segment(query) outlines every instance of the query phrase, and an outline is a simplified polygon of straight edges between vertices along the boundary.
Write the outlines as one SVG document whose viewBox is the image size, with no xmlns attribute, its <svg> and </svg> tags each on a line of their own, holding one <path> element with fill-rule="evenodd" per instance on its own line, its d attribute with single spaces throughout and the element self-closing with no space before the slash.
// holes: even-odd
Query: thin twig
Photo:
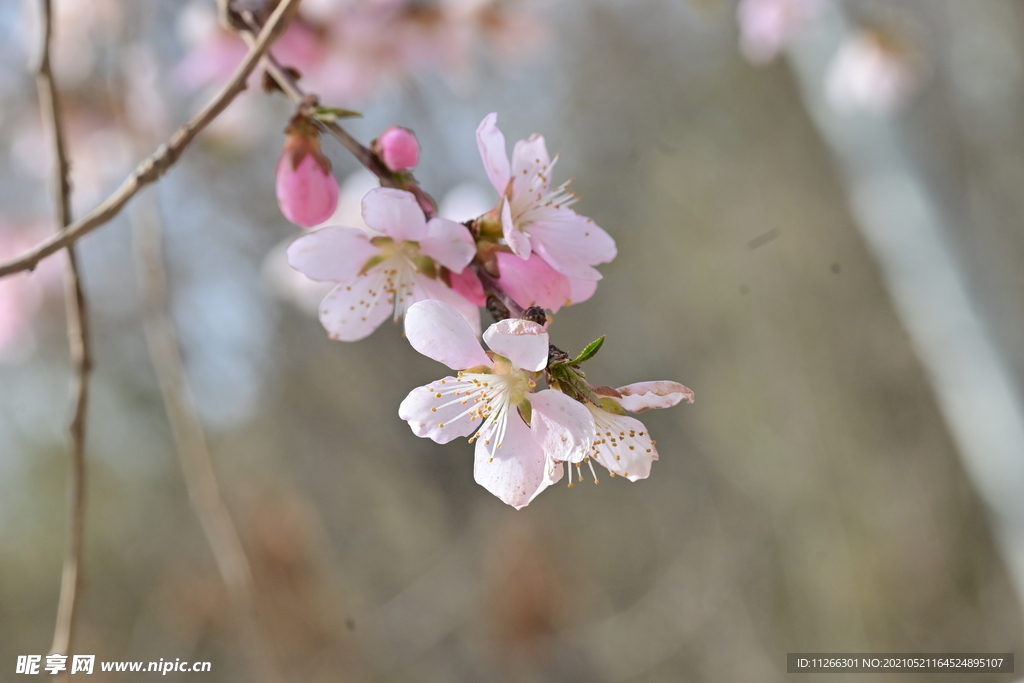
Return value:
<svg viewBox="0 0 1024 683">
<path fill-rule="evenodd" d="M 406 174 L 397 174 L 388 169 L 374 152 L 360 142 L 334 121 L 327 121 L 314 117 L 313 121 L 324 131 L 334 136 L 356 159 L 362 165 L 376 176 L 382 186 L 405 190 L 415 195 L 429 220 L 437 214 L 437 202 Z M 271 52 L 267 51 L 263 57 L 261 65 L 272 78 L 285 96 L 292 102 L 298 106 L 312 109 L 319 105 L 319 98 L 315 95 L 305 93 L 292 74 L 280 64 Z M 239 30 L 240 35 L 250 46 L 254 44 L 259 26 L 250 12 L 244 12 L 240 15 L 242 21 L 249 26 L 249 30 Z"/>
<path fill-rule="evenodd" d="M 85 454 L 86 422 L 92 359 L 89 339 L 88 308 L 81 280 L 77 255 L 73 244 L 67 247 L 67 266 L 65 270 L 66 315 L 70 354 L 76 372 L 72 384 L 73 414 L 69 427 L 71 442 L 71 470 L 69 480 L 69 532 L 53 641 L 50 652 L 68 655 L 73 643 L 75 617 L 82 577 L 85 505 Z M 53 29 L 51 0 L 40 0 L 42 33 L 37 73 L 38 95 L 44 126 L 49 128 L 53 143 L 56 204 L 59 224 L 58 231 L 71 223 L 71 188 L 59 98 L 50 58 Z"/>
<path fill-rule="evenodd" d="M 220 487 L 184 365 L 181 347 L 172 314 L 171 297 L 164 260 L 160 217 L 155 202 L 143 202 L 132 222 L 137 274 L 141 281 L 145 300 L 144 327 L 150 357 L 155 371 L 193 511 L 199 520 L 227 591 L 236 619 L 244 652 L 255 675 L 265 680 L 277 680 L 270 657 L 258 626 L 251 569 L 239 534 L 221 494 Z"/>
<path fill-rule="evenodd" d="M 246 87 L 246 79 L 256 67 L 263 55 L 285 27 L 286 20 L 300 0 L 282 0 L 260 32 L 247 55 L 228 82 L 193 119 L 183 126 L 164 144 L 140 164 L 118 189 L 90 213 L 34 247 L 25 253 L 0 265 L 0 277 L 19 272 L 34 269 L 41 260 L 73 244 L 85 235 L 113 219 L 136 193 L 159 178 L 171 168 L 198 133 L 217 117 Z"/>
</svg>

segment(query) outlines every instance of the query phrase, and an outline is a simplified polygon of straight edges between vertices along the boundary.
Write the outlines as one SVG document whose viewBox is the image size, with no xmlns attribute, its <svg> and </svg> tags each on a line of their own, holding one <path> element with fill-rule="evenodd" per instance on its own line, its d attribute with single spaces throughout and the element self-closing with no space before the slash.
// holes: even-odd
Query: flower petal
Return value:
<svg viewBox="0 0 1024 683">
<path fill-rule="evenodd" d="M 499 270 L 501 274 L 499 282 L 514 301 L 524 308 L 535 305 L 557 312 L 561 306 L 567 303 L 571 295 L 570 282 L 568 278 L 551 268 L 536 252 L 525 260 L 507 252 L 498 252 L 496 256 Z"/>
<path fill-rule="evenodd" d="M 460 313 L 447 303 L 434 300 L 416 302 L 408 310 L 405 317 L 405 331 L 410 343 L 418 352 L 446 365 L 451 369 L 459 370 L 481 365 L 491 366 L 491 361 L 482 348 L 470 325 Z"/>
<path fill-rule="evenodd" d="M 517 195 L 529 188 L 542 196 L 547 194 L 551 181 L 550 173 L 551 163 L 543 136 L 534 133 L 529 139 L 516 142 L 512 156 L 512 176 L 514 184 L 513 193 Z"/>
<path fill-rule="evenodd" d="M 312 279 L 323 281 L 346 282 L 355 278 L 368 261 L 379 253 L 379 249 L 370 243 L 365 233 L 358 228 L 330 226 L 313 231 L 301 236 L 292 242 L 287 251 L 288 262 L 295 269 Z"/>
<path fill-rule="evenodd" d="M 385 263 L 375 267 L 347 283 L 340 284 L 327 294 L 320 307 L 320 320 L 332 339 L 343 341 L 355 341 L 367 337 L 387 318 L 392 314 L 394 307 L 392 295 L 385 290 L 387 276 L 382 267 Z"/>
<path fill-rule="evenodd" d="M 460 273 L 451 273 L 450 278 L 451 288 L 460 295 L 475 306 L 484 306 L 486 303 L 486 296 L 478 276 L 472 269 L 467 267 Z"/>
<path fill-rule="evenodd" d="M 638 413 L 651 409 L 659 409 L 671 407 L 684 400 L 692 404 L 694 400 L 694 391 L 678 383 L 669 381 L 649 381 L 632 384 L 616 389 L 622 396 L 612 398 L 630 412 Z"/>
<path fill-rule="evenodd" d="M 413 297 L 415 301 L 436 300 L 447 304 L 457 311 L 466 321 L 472 330 L 475 337 L 479 338 L 481 333 L 480 312 L 477 306 L 439 280 L 432 279 L 423 274 L 415 275 L 414 282 Z"/>
<path fill-rule="evenodd" d="M 591 298 L 596 291 L 598 284 L 598 280 L 585 279 L 568 277 L 570 285 L 570 291 L 569 304 L 575 304 L 580 303 Z"/>
<path fill-rule="evenodd" d="M 508 423 L 500 449 L 487 444 L 481 439 L 476 440 L 474 477 L 477 482 L 504 502 L 519 510 L 526 505 L 554 478 L 548 473 L 548 464 L 542 447 L 534 440 L 531 430 L 513 407 L 508 416 Z"/>
<path fill-rule="evenodd" d="M 427 235 L 426 220 L 422 209 L 414 195 L 403 190 L 379 187 L 371 190 L 362 200 L 362 216 L 368 226 L 396 240 L 419 241 Z"/>
<path fill-rule="evenodd" d="M 594 460 L 615 474 L 633 481 L 649 477 L 652 463 L 659 458 L 653 441 L 642 422 L 632 417 L 617 415 L 587 403 L 587 407 L 593 416 L 596 430 L 592 456 Z"/>
<path fill-rule="evenodd" d="M 532 429 L 537 440 L 542 445 L 546 457 L 556 462 L 566 462 L 579 463 L 590 454 L 595 434 L 595 423 L 590 411 L 581 403 L 558 391 L 549 389 L 532 394 L 528 397 L 532 407 Z"/>
<path fill-rule="evenodd" d="M 489 348 L 508 359 L 514 367 L 531 371 L 540 371 L 547 366 L 549 349 L 548 334 L 542 326 L 536 323 L 520 319 L 507 319 L 491 325 L 482 336 Z"/>
<path fill-rule="evenodd" d="M 515 226 L 511 211 L 511 205 L 509 201 L 505 199 L 502 206 L 501 216 L 502 220 L 503 236 L 512 252 L 524 259 L 529 257 L 531 253 L 531 241 L 530 237 Z"/>
<path fill-rule="evenodd" d="M 399 409 L 399 417 L 409 422 L 411 429 L 417 436 L 429 438 L 438 443 L 445 444 L 457 438 L 469 436 L 480 426 L 479 420 L 472 420 L 462 400 L 449 393 L 449 389 L 461 384 L 455 377 L 446 377 L 428 385 L 416 388 L 401 402 Z"/>
<path fill-rule="evenodd" d="M 420 242 L 420 251 L 455 273 L 459 273 L 469 264 L 476 252 L 476 247 L 472 236 L 466 226 L 447 219 L 438 217 L 430 220 L 427 224 L 427 234 Z"/>
<path fill-rule="evenodd" d="M 586 279 L 599 279 L 591 266 L 612 261 L 618 253 L 613 239 L 590 219 L 582 216 L 567 208 L 557 208 L 544 213 L 543 218 L 531 224 L 529 229 L 534 248 L 558 271 L 568 276 Z"/>
<path fill-rule="evenodd" d="M 477 130 L 476 135 L 479 149 L 487 175 L 491 183 L 500 195 L 504 196 L 510 177 L 510 172 L 505 140 L 504 136 L 496 126 L 497 114 L 493 112 L 484 118 Z"/>
</svg>

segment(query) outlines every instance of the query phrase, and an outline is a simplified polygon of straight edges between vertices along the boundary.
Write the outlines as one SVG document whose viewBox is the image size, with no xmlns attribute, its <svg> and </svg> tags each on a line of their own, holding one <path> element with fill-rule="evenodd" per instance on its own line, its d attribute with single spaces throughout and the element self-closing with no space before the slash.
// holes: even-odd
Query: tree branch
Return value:
<svg viewBox="0 0 1024 683">
<path fill-rule="evenodd" d="M 228 595 L 239 631 L 242 648 L 256 680 L 275 681 L 278 677 L 258 626 L 252 574 L 242 541 L 221 493 L 208 444 L 196 408 L 183 360 L 181 347 L 172 315 L 171 296 L 164 260 L 159 210 L 154 202 L 144 202 L 132 223 L 132 230 L 137 272 L 145 296 L 144 329 L 150 357 L 155 371 L 192 508 L 202 527 Z"/>
<path fill-rule="evenodd" d="M 70 354 L 75 370 L 75 377 L 72 383 L 73 415 L 69 427 L 71 442 L 71 469 L 68 488 L 70 504 L 69 536 L 64 565 L 53 641 L 50 652 L 68 654 L 72 646 L 83 559 L 85 503 L 85 452 L 86 424 L 92 356 L 89 339 L 88 308 L 81 280 L 77 255 L 72 244 L 67 247 L 68 262 L 65 271 L 66 315 Z M 50 60 L 53 26 L 51 0 L 40 0 L 42 31 L 37 73 L 37 84 L 41 116 L 52 137 L 53 147 L 58 233 L 72 222 L 69 171 L 58 92 Z"/>
<path fill-rule="evenodd" d="M 246 81 L 272 43 L 284 29 L 287 19 L 300 0 L 282 0 L 254 41 L 250 50 L 229 81 L 213 99 L 190 121 L 179 129 L 170 139 L 140 164 L 121 186 L 93 211 L 20 256 L 0 264 L 0 278 L 13 273 L 34 269 L 41 260 L 73 244 L 85 235 L 113 219 L 136 193 L 157 180 L 173 166 L 198 133 L 219 115 L 246 87 Z"/>
</svg>

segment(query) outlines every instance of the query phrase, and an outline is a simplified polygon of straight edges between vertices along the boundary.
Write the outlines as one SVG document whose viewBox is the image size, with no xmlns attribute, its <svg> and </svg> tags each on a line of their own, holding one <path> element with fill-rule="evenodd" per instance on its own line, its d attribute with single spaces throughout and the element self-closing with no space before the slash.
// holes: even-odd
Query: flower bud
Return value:
<svg viewBox="0 0 1024 683">
<path fill-rule="evenodd" d="M 330 163 L 320 150 L 319 135 L 312 123 L 302 117 L 295 117 L 286 131 L 287 136 L 284 151 L 277 167 L 276 192 L 281 211 L 288 220 L 303 227 L 313 227 L 327 220 L 334 212 L 338 203 L 339 191 L 338 183 L 331 173 Z"/>
<path fill-rule="evenodd" d="M 374 143 L 374 150 L 391 171 L 399 172 L 411 170 L 418 164 L 420 148 L 417 138 L 411 130 L 402 127 L 392 126 L 385 131 Z"/>
</svg>

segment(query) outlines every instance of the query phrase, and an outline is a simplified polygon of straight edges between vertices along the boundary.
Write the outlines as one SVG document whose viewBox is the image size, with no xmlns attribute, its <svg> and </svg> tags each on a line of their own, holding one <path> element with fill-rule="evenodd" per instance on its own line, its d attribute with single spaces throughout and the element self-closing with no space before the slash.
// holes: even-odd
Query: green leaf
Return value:
<svg viewBox="0 0 1024 683">
<path fill-rule="evenodd" d="M 572 365 L 578 364 L 588 360 L 595 356 L 602 346 L 605 340 L 606 336 L 601 336 L 601 337 L 587 345 L 579 355 L 577 358 L 568 363 Z"/>
<path fill-rule="evenodd" d="M 316 119 L 327 122 L 331 122 L 345 118 L 360 118 L 364 115 L 358 112 L 346 109 L 327 107 L 319 107 L 314 110 L 312 116 Z"/>
</svg>

